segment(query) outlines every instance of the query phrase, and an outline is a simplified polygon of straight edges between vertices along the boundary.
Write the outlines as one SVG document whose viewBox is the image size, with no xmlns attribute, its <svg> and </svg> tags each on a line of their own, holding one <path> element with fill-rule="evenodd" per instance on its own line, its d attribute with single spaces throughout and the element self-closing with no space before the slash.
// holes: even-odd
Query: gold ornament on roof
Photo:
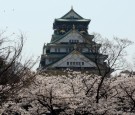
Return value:
<svg viewBox="0 0 135 115">
<path fill-rule="evenodd" d="M 61 33 L 65 33 L 65 30 L 60 30 Z"/>
<path fill-rule="evenodd" d="M 81 34 L 86 33 L 85 31 L 80 31 Z"/>
</svg>

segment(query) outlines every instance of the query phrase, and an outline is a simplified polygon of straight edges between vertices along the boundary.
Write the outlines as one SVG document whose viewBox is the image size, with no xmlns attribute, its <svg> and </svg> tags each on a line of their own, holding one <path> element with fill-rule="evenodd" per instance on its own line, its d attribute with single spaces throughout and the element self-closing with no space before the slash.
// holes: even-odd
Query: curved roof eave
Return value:
<svg viewBox="0 0 135 115">
<path fill-rule="evenodd" d="M 55 19 L 55 21 L 66 22 L 90 22 L 92 20 L 88 19 L 65 19 L 57 18 L 59 19 Z"/>
</svg>

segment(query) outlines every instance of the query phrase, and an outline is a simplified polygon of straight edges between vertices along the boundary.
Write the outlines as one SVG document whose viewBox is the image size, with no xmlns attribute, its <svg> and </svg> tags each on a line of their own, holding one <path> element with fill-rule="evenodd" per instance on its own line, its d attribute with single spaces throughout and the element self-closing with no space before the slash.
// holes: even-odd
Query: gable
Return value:
<svg viewBox="0 0 135 115">
<path fill-rule="evenodd" d="M 83 55 L 79 53 L 79 52 L 74 50 L 73 52 L 72 52 L 68 55 L 62 59 L 50 66 L 53 67 L 96 67 L 95 63 L 90 60 Z"/>
<path fill-rule="evenodd" d="M 57 41 L 56 43 L 64 43 L 65 41 L 65 43 L 69 42 L 73 42 L 76 41 L 80 43 L 84 42 L 85 39 L 76 31 L 74 30 L 72 31 L 64 37 Z"/>
<path fill-rule="evenodd" d="M 84 19 L 72 9 L 68 12 L 68 13 L 63 16 L 62 19 Z"/>
</svg>

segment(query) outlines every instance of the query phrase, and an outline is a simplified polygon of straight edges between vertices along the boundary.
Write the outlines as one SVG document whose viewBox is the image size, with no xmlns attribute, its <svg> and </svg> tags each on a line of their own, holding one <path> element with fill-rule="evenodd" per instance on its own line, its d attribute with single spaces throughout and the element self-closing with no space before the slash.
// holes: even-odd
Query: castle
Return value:
<svg viewBox="0 0 135 115">
<path fill-rule="evenodd" d="M 70 11 L 60 18 L 54 20 L 53 27 L 54 32 L 51 39 L 50 43 L 44 44 L 43 49 L 43 53 L 42 53 L 40 62 L 39 69 L 46 70 L 46 69 L 50 70 L 55 69 L 65 69 L 70 68 L 68 69 L 83 70 L 96 70 L 97 68 L 97 63 L 99 68 L 107 68 L 107 64 L 104 62 L 107 58 L 109 56 L 98 53 L 101 46 L 101 44 L 98 44 L 93 41 L 94 35 L 90 35 L 88 32 L 88 26 L 91 20 L 90 19 L 86 19 L 81 16 L 77 13 L 75 12 L 73 8 L 72 7 Z"/>
</svg>

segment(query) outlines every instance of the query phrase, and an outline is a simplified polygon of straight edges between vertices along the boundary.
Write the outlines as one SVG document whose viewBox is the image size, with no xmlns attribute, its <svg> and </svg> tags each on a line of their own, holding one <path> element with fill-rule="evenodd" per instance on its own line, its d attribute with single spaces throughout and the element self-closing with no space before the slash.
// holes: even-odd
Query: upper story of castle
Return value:
<svg viewBox="0 0 135 115">
<path fill-rule="evenodd" d="M 91 20 L 90 19 L 86 19 L 81 16 L 77 13 L 75 12 L 73 8 L 71 8 L 71 10 L 63 16 L 60 18 L 55 19 L 53 25 L 54 34 L 52 36 L 51 42 L 55 41 L 55 40 L 60 38 L 60 37 L 64 35 L 70 31 L 74 29 L 75 30 L 79 32 L 80 34 L 84 35 L 88 35 L 88 26 Z"/>
</svg>

